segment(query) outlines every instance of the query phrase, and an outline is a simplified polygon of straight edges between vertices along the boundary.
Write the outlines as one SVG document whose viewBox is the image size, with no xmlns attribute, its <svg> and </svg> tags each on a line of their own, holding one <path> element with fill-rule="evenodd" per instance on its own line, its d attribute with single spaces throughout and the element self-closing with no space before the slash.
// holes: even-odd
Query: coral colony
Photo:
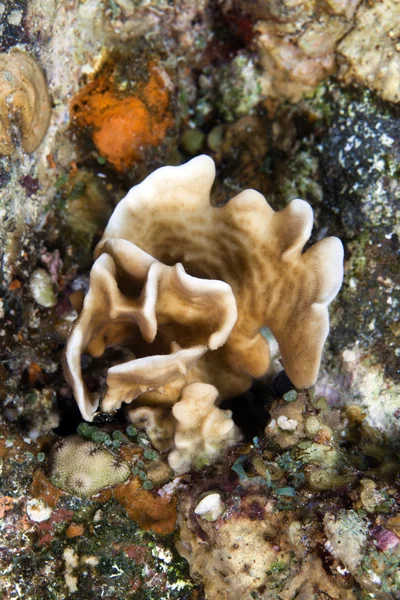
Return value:
<svg viewBox="0 0 400 600">
<path fill-rule="evenodd" d="M 0 565 L 1 598 L 47 599 L 260 600 L 394 600 L 400 598 L 399 380 L 398 375 L 398 245 L 400 57 L 400 0 L 361 1 L 161 0 L 61 0 L 0 2 Z M 330 306 L 343 281 L 343 244 L 323 231 L 333 232 L 346 242 L 345 282 L 340 301 Z M 319 226 L 309 243 L 314 216 L 309 204 L 298 197 L 310 200 Z M 333 334 L 320 367 L 329 325 Z"/>
<path fill-rule="evenodd" d="M 160 168 L 131 190 L 117 206 L 95 251 L 96 260 L 91 271 L 89 290 L 69 338 L 65 354 L 64 369 L 83 417 L 91 422 L 100 402 L 86 389 L 81 370 L 81 357 L 84 352 L 99 358 L 108 347 L 123 346 L 131 352 L 130 359 L 109 368 L 106 388 L 100 407 L 100 411 L 111 412 L 128 403 L 131 422 L 142 421 L 155 445 L 170 450 L 169 463 L 176 472 L 182 472 L 216 458 L 219 449 L 241 438 L 230 413 L 217 407 L 220 400 L 246 391 L 254 378 L 264 375 L 270 367 L 269 345 L 259 330 L 268 326 L 278 343 L 284 368 L 292 383 L 300 388 L 311 387 L 317 379 L 323 346 L 329 330 L 328 306 L 341 287 L 343 272 L 343 247 L 336 237 L 325 238 L 301 253 L 312 232 L 313 211 L 304 200 L 293 200 L 283 211 L 275 212 L 258 192 L 246 189 L 221 208 L 210 205 L 210 192 L 215 176 L 215 165 L 209 156 L 200 156 L 181 166 Z"/>
<path fill-rule="evenodd" d="M 51 112 L 51 106 L 45 78 L 38 64 L 31 56 L 24 52 L 15 50 L 7 54 L 0 54 L 0 112 L 3 116 L 0 120 L 0 155 L 11 155 L 15 149 L 11 133 L 11 118 L 17 116 L 19 122 L 22 146 L 24 152 L 33 152 L 40 144 L 48 128 Z"/>
</svg>

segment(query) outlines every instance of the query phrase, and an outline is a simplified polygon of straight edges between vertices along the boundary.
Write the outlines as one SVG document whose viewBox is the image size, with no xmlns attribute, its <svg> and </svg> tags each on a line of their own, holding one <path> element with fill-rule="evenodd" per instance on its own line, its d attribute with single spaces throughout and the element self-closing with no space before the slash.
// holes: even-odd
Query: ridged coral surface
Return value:
<svg viewBox="0 0 400 600">
<path fill-rule="evenodd" d="M 45 78 L 41 68 L 34 58 L 27 53 L 18 50 L 14 50 L 9 53 L 0 53 L 0 155 L 8 155 L 13 153 L 15 146 L 12 133 L 12 124 L 17 123 L 19 128 L 23 150 L 27 152 L 32 152 L 39 146 L 48 128 L 51 112 L 51 106 Z"/>
<path fill-rule="evenodd" d="M 102 355 L 106 347 L 123 343 L 134 353 L 133 360 L 113 367 L 108 372 L 107 389 L 102 408 L 110 411 L 142 394 L 145 401 L 176 401 L 184 384 L 192 382 L 206 382 L 214 385 L 224 398 L 247 390 L 253 377 L 259 377 L 267 371 L 270 361 L 268 343 L 259 331 L 261 327 L 268 326 L 278 341 L 285 371 L 297 387 L 309 387 L 316 381 L 324 342 L 329 328 L 327 307 L 341 286 L 343 253 L 341 242 L 333 237 L 320 241 L 303 254 L 302 250 L 311 233 L 313 218 L 312 208 L 304 200 L 294 200 L 282 211 L 275 213 L 262 195 L 253 190 L 245 190 L 221 208 L 210 205 L 210 192 L 215 176 L 215 165 L 209 157 L 201 156 L 180 167 L 163 167 L 133 188 L 116 208 L 96 249 L 90 289 L 79 317 L 70 336 L 66 352 L 65 371 L 84 417 L 90 420 L 98 404 L 83 385 L 79 356 L 85 351 L 95 356 Z"/>
</svg>

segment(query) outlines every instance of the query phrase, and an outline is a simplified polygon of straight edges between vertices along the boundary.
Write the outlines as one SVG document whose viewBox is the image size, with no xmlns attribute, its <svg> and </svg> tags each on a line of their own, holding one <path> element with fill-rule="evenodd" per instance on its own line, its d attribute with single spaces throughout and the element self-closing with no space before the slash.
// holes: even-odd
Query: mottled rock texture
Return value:
<svg viewBox="0 0 400 600">
<path fill-rule="evenodd" d="M 0 158 L 0 394 L 1 404 L 0 555 L 1 589 L 5 600 L 23 596 L 26 600 L 79 598 L 196 600 L 239 597 L 298 600 L 359 599 L 397 600 L 399 596 L 399 418 L 399 225 L 398 2 L 271 2 L 211 1 L 84 0 L 80 1 L 0 1 L 1 53 L 15 48 L 32 56 L 45 74 L 52 106 L 51 121 L 45 137 L 34 153 L 25 153 L 13 124 L 14 156 Z M 298 196 L 314 206 L 315 232 L 339 236 L 345 244 L 345 284 L 331 311 L 331 330 L 317 386 L 306 395 L 295 396 L 283 375 L 268 385 L 260 381 L 244 396 L 225 406 L 245 432 L 245 441 L 214 468 L 172 479 L 162 444 L 156 453 L 146 435 L 126 426 L 125 417 L 78 431 L 92 442 L 104 444 L 131 466 L 130 482 L 86 499 L 67 494 L 49 483 L 47 456 L 55 440 L 74 434 L 81 419 L 59 366 L 65 342 L 88 287 L 91 254 L 117 201 L 154 169 L 165 164 L 181 164 L 201 151 L 212 155 L 218 168 L 212 203 L 222 203 L 245 188 L 258 189 L 278 211 Z M 156 64 L 164 82 L 172 126 L 158 145 L 140 148 L 140 159 L 128 171 L 118 170 L 96 146 L 93 125 L 82 126 L 70 117 L 71 101 L 108 73 L 114 77 L 105 83 L 118 101 L 141 92 L 151 81 L 149 64 Z M 89 390 L 100 399 L 108 367 L 128 359 L 122 348 L 100 361 L 84 357 L 82 365 Z M 43 269 L 51 301 L 42 305 L 30 288 L 32 274 Z M 218 501 L 216 513 L 195 511 L 211 492 Z M 180 538 L 179 551 L 188 558 L 193 578 L 189 578 L 186 560 L 178 557 L 173 544 Z M 246 534 L 250 547 L 233 538 Z M 179 529 L 170 537 L 178 514 Z M 282 367 L 275 358 L 275 373 Z"/>
</svg>

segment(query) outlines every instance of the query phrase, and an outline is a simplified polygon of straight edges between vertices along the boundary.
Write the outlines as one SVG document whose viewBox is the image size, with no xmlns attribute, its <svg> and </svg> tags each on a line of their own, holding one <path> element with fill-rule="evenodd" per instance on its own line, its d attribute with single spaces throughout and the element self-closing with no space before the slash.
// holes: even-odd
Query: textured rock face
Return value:
<svg viewBox="0 0 400 600">
<path fill-rule="evenodd" d="M 260 63 L 262 67 L 261 82 L 263 94 L 278 101 L 285 99 L 297 103 L 305 94 L 309 94 L 330 75 L 337 72 L 340 79 L 347 84 L 355 83 L 375 91 L 382 99 L 397 103 L 400 99 L 398 72 L 400 63 L 399 28 L 399 3 L 395 0 L 370 3 L 359 0 L 348 2 L 326 2 L 323 6 L 312 0 L 305 2 L 276 2 L 268 3 L 225 0 L 221 2 L 223 10 L 228 14 L 238 15 L 242 12 L 251 16 L 254 21 L 255 39 Z"/>
<path fill-rule="evenodd" d="M 45 77 L 52 108 L 50 125 L 42 142 L 34 152 L 25 153 L 16 119 L 10 119 L 14 157 L 0 156 L 0 472 L 0 583 L 4 600 L 70 599 L 201 600 L 255 599 L 337 600 L 398 600 L 400 592 L 399 437 L 399 237 L 398 2 L 337 1 L 321 2 L 210 1 L 82 0 L 0 2 L 0 50 L 32 55 Z M 218 172 L 210 200 L 214 207 L 248 188 L 260 190 L 276 212 L 296 198 L 305 198 L 314 208 L 315 236 L 339 236 L 345 245 L 345 284 L 331 309 L 331 332 L 316 387 L 306 393 L 287 391 L 288 381 L 279 376 L 270 387 L 261 382 L 227 407 L 246 435 L 242 445 L 229 449 L 222 462 L 175 478 L 167 460 L 175 425 L 171 410 L 144 408 L 129 426 L 121 413 L 111 422 L 78 427 L 86 448 L 100 445 L 129 466 L 129 480 L 89 498 L 63 492 L 49 482 L 47 457 L 55 441 L 74 434 L 80 419 L 74 399 L 63 378 L 60 363 L 68 334 L 88 290 L 92 253 L 118 200 L 159 166 L 183 164 L 199 153 L 212 155 Z M 129 96 L 146 116 L 158 98 L 168 126 L 156 145 L 146 145 L 146 135 L 127 149 L 126 160 L 139 157 L 127 171 L 115 169 L 126 161 L 120 143 L 101 122 L 103 139 L 111 141 L 114 154 L 101 153 L 105 144 L 94 145 L 97 122 L 72 119 L 71 106 L 94 101 L 89 89 L 96 92 L 95 107 L 111 98 L 102 117 L 116 114 L 133 132 L 134 120 L 119 112 Z M 105 386 L 108 368 L 133 358 L 118 348 L 97 361 L 85 355 L 81 363 L 87 387 L 97 400 Z M 283 369 L 275 353 L 273 372 Z M 271 347 L 277 347 L 269 332 L 263 331 Z M 178 537 L 181 556 L 176 553 L 174 544 Z M 334 69 L 335 80 L 325 78 Z M 5 105 L 13 109 L 7 93 Z"/>
<path fill-rule="evenodd" d="M 327 546 L 329 550 L 335 557 L 339 558 L 346 568 L 359 582 L 363 589 L 383 600 L 389 600 L 396 596 L 398 576 L 395 572 L 398 568 L 399 550 L 399 539 L 392 529 L 386 529 L 382 527 L 375 527 L 369 533 L 367 522 L 361 518 L 353 511 L 341 511 L 335 515 L 327 513 L 324 518 L 324 526 L 328 541 Z M 376 556 L 375 572 L 372 578 L 368 570 L 368 565 L 374 550 L 371 546 L 371 542 L 381 551 Z M 394 560 L 394 568 L 385 563 L 385 552 L 387 557 L 391 555 Z"/>
<path fill-rule="evenodd" d="M 397 503 L 398 491 L 396 484 L 381 487 L 369 478 L 358 479 L 353 467 L 356 463 L 355 445 L 347 455 L 339 440 L 347 440 L 351 448 L 357 434 L 360 449 L 373 442 L 367 429 L 360 429 L 355 408 L 351 412 L 332 411 L 321 397 L 306 395 L 297 399 L 290 392 L 273 404 L 271 411 L 276 417 L 278 409 L 291 406 L 298 421 L 302 420 L 305 426 L 300 433 L 293 430 L 293 447 L 287 452 L 287 430 L 283 430 L 279 436 L 266 430 L 268 444 L 260 444 L 256 438 L 248 455 L 240 455 L 232 465 L 232 456 L 227 461 L 231 466 L 231 472 L 218 470 L 218 474 L 208 480 L 193 481 L 178 505 L 179 541 L 176 548 L 188 560 L 192 577 L 204 584 L 206 600 L 225 600 L 256 597 L 267 600 L 273 600 L 277 595 L 285 600 L 317 598 L 321 594 L 345 600 L 355 599 L 367 591 L 384 600 L 395 598 L 399 590 L 398 570 L 400 562 L 399 516 Z M 389 473 L 388 457 L 383 451 L 381 469 Z M 350 504 L 340 509 L 342 493 Z M 346 425 L 346 418 L 352 419 L 352 426 Z M 398 472 L 398 463 L 390 478 Z"/>
<path fill-rule="evenodd" d="M 53 486 L 45 473 L 46 456 L 43 450 L 49 442 L 49 434 L 28 444 L 13 430 L 0 423 L 0 453 L 2 470 L 0 484 L 0 525 L 1 541 L 0 556 L 2 596 L 8 600 L 14 598 L 16 588 L 26 599 L 51 598 L 65 600 L 75 595 L 90 600 L 99 598 L 102 594 L 120 600 L 127 597 L 175 600 L 189 597 L 194 587 L 187 572 L 187 566 L 174 549 L 172 537 L 167 535 L 174 529 L 176 510 L 169 498 L 154 499 L 151 493 L 141 488 L 141 482 L 127 486 L 123 484 L 112 499 L 110 488 L 90 499 L 66 493 Z M 82 446 L 98 447 L 99 443 L 80 439 Z M 162 531 L 162 537 L 155 535 L 153 527 Z M 136 516 L 129 518 L 127 511 Z M 82 463 L 77 467 L 82 471 Z"/>
<path fill-rule="evenodd" d="M 265 600 L 272 600 L 278 593 L 281 600 L 290 600 L 295 597 L 311 599 L 316 592 L 344 600 L 355 600 L 357 596 L 353 590 L 346 588 L 339 579 L 329 578 L 324 570 L 320 559 L 307 548 L 305 531 L 300 522 L 275 514 L 273 502 L 262 496 L 246 494 L 233 508 L 229 499 L 224 513 L 219 519 L 210 521 L 196 510 L 192 513 L 193 508 L 188 501 L 184 501 L 180 511 L 180 540 L 178 544 L 178 550 L 189 562 L 191 574 L 195 579 L 201 580 L 205 588 L 205 599 L 210 600 L 239 600 L 243 598 L 257 598 Z"/>
<path fill-rule="evenodd" d="M 348 2 L 327 2 L 323 6 L 312 0 L 305 2 L 292 2 L 288 1 L 267 3 L 259 2 L 226 1 L 221 3 L 224 11 L 228 14 L 242 11 L 251 15 L 255 22 L 255 42 L 262 70 L 261 85 L 263 95 L 279 101 L 286 99 L 292 102 L 298 102 L 303 95 L 311 93 L 317 86 L 336 70 L 336 51 L 338 43 L 354 27 L 354 15 L 361 0 L 355 0 Z"/>
<path fill-rule="evenodd" d="M 339 45 L 338 50 L 342 63 L 339 73 L 340 78 L 347 83 L 357 83 L 376 92 L 382 99 L 396 103 L 400 102 L 400 83 L 398 75 L 400 67 L 400 46 L 398 41 L 400 34 L 400 6 L 396 0 L 387 0 L 371 4 L 365 3 L 359 8 L 355 21 L 355 28 Z"/>
<path fill-rule="evenodd" d="M 319 154 L 324 202 L 333 211 L 340 211 L 339 226 L 348 241 L 346 245 L 345 281 L 340 304 L 334 317 L 337 334 L 333 335 L 331 341 L 340 360 L 341 387 L 349 402 L 360 401 L 372 426 L 387 434 L 393 442 L 398 438 L 399 424 L 397 416 L 399 391 L 397 323 L 399 310 L 397 300 L 400 285 L 398 265 L 399 242 L 398 219 L 398 207 L 400 188 L 396 173 L 400 155 L 398 118 L 388 110 L 380 110 L 367 93 L 363 98 L 353 99 L 339 98 L 331 118 L 330 124 L 320 139 Z"/>
</svg>

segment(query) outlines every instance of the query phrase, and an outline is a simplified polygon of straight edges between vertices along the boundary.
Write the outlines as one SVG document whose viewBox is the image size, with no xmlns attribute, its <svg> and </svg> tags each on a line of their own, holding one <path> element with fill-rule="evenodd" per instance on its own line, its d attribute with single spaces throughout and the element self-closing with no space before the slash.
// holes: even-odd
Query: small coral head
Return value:
<svg viewBox="0 0 400 600">
<path fill-rule="evenodd" d="M 130 472 L 129 464 L 115 456 L 105 448 L 98 444 L 83 439 L 76 434 L 65 438 L 53 447 L 50 460 L 50 477 L 54 485 L 67 492 L 77 496 L 86 497 L 92 496 L 106 487 L 112 486 L 125 481 L 129 478 Z"/>
<path fill-rule="evenodd" d="M 209 156 L 200 156 L 179 167 L 162 167 L 133 188 L 117 206 L 96 249 L 89 290 L 81 313 L 70 335 L 65 356 L 65 374 L 72 386 L 83 416 L 90 420 L 98 406 L 83 384 L 80 361 L 83 352 L 99 357 L 108 346 L 126 345 L 135 356 L 131 361 L 109 368 L 102 410 L 112 410 L 139 397 L 136 404 L 176 403 L 185 385 L 198 382 L 212 384 L 222 398 L 243 392 L 249 387 L 253 378 L 263 375 L 269 368 L 269 344 L 260 333 L 261 327 L 268 326 L 278 342 L 287 375 L 297 387 L 305 388 L 314 384 L 318 375 L 323 345 L 329 330 L 328 305 L 338 292 L 343 278 L 343 249 L 340 240 L 332 237 L 319 241 L 303 253 L 303 247 L 310 237 L 314 214 L 308 203 L 302 200 L 294 200 L 283 210 L 275 212 L 262 195 L 253 190 L 244 190 L 221 208 L 210 205 L 210 192 L 215 176 L 215 165 Z"/>
<path fill-rule="evenodd" d="M 13 126 L 16 121 L 20 130 L 21 142 L 24 152 L 30 153 L 34 151 L 42 141 L 48 128 L 51 114 L 51 105 L 46 82 L 44 75 L 39 65 L 32 56 L 19 50 L 14 49 L 8 53 L 0 53 L 0 155 L 12 155 L 15 149 L 12 132 Z"/>
</svg>

